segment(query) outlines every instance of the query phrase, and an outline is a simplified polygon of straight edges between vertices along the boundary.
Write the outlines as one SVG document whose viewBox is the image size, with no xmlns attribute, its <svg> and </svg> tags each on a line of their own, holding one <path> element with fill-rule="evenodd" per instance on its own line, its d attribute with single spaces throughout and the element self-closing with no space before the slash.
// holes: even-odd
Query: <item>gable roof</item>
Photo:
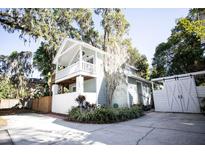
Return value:
<svg viewBox="0 0 205 154">
<path fill-rule="evenodd" d="M 143 78 L 136 75 L 127 75 L 128 77 L 133 78 L 139 81 L 144 82 L 149 84 L 153 83 L 152 82 Z"/>
<path fill-rule="evenodd" d="M 71 49 L 79 45 L 80 46 L 82 46 L 98 52 L 98 53 L 105 54 L 107 54 L 104 51 L 89 44 L 82 41 L 74 40 L 75 39 L 66 38 L 62 43 L 53 61 L 54 65 L 56 63 L 58 58 L 63 54 L 68 53 L 66 52 L 70 52 Z M 75 53 L 70 53 L 73 54 Z"/>
</svg>

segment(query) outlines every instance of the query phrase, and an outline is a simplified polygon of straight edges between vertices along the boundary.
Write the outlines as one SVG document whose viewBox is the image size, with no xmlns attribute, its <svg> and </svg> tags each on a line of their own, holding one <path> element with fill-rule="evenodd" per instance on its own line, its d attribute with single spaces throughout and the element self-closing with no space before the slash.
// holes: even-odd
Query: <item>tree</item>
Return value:
<svg viewBox="0 0 205 154">
<path fill-rule="evenodd" d="M 167 70 L 169 68 L 170 68 L 170 52 L 171 45 L 168 43 L 170 42 L 164 43 L 165 42 L 161 43 L 156 47 L 153 60 L 152 63 L 153 68 L 151 76 L 153 78 L 160 77 L 168 75 Z"/>
<path fill-rule="evenodd" d="M 12 84 L 11 83 L 9 79 L 10 78 L 1 77 L 0 80 L 0 99 L 2 99 L 15 98 L 16 96 L 16 90 Z"/>
<path fill-rule="evenodd" d="M 103 29 L 102 49 L 107 53 L 104 63 L 105 67 L 105 73 L 107 86 L 108 100 L 108 101 L 111 106 L 112 99 L 114 92 L 118 86 L 122 84 L 126 84 L 126 82 L 125 75 L 123 70 L 125 65 L 125 63 L 130 63 L 130 64 L 135 66 L 138 70 L 138 74 L 143 77 L 148 78 L 148 65 L 146 56 L 140 54 L 136 48 L 133 48 L 131 41 L 128 39 L 126 37 L 128 33 L 129 24 L 124 15 L 122 11 L 122 9 L 114 9 L 108 8 L 104 9 L 95 9 L 96 14 L 102 16 L 101 25 Z"/>
<path fill-rule="evenodd" d="M 179 20 L 176 25 L 172 31 L 171 35 L 168 39 L 168 41 L 160 44 L 156 48 L 152 64 L 153 68 L 152 78 L 153 77 L 158 77 L 177 74 L 186 73 L 203 70 L 205 67 L 204 44 L 201 43 L 200 38 L 195 32 L 191 32 L 185 28 L 184 27 L 183 23 Z"/>
<path fill-rule="evenodd" d="M 73 38 L 82 39 L 85 37 L 88 43 L 95 43 L 94 37 L 98 37 L 97 36 L 94 30 L 91 10 L 87 9 L 34 9 L 26 8 L 22 9 L 0 9 L 0 23 L 5 30 L 12 33 L 15 31 L 20 31 L 20 38 L 24 38 L 24 41 L 28 41 L 27 37 L 28 35 L 33 38 L 36 39 L 40 38 L 49 43 L 49 46 L 56 50 L 57 50 L 60 44 L 65 37 L 69 37 Z M 88 34 L 92 34 L 93 38 L 89 38 Z M 73 26 L 75 22 L 77 26 Z M 80 29 L 77 29 L 79 25 Z"/>
<path fill-rule="evenodd" d="M 40 71 L 42 76 L 44 76 L 44 79 L 47 81 L 49 94 L 51 94 L 51 90 L 52 84 L 51 82 L 52 74 L 50 73 L 54 72 L 55 68 L 55 66 L 52 62 L 55 56 L 55 54 L 53 52 L 49 51 L 48 45 L 49 47 L 49 45 L 42 42 L 41 45 L 34 54 L 33 59 L 33 66 L 39 70 L 37 71 Z"/>
<path fill-rule="evenodd" d="M 107 51 L 107 42 L 108 44 L 110 40 L 114 35 L 117 39 L 117 37 L 122 37 L 128 30 L 129 24 L 124 15 L 121 9 L 101 8 L 97 9 L 95 9 L 95 13 L 98 15 L 101 15 L 102 19 L 101 21 L 101 25 L 103 28 L 103 40 L 102 49 L 105 51 Z"/>
<path fill-rule="evenodd" d="M 203 8 L 196 9 L 196 8 L 194 9 L 190 9 L 188 16 L 185 18 L 183 18 L 179 19 L 179 22 L 187 32 L 191 33 L 195 33 L 197 36 L 199 38 L 203 40 L 205 39 L 205 9 Z"/>
<path fill-rule="evenodd" d="M 9 77 L 10 82 L 14 87 L 16 90 L 16 96 L 17 98 L 26 96 L 27 94 L 27 79 L 30 74 L 32 71 L 32 63 L 31 65 L 32 53 L 29 51 L 23 51 L 19 53 L 17 51 L 13 51 L 9 56 L 3 56 L 1 55 L 0 57 L 5 57 L 3 58 L 2 58 L 0 63 L 5 63 L 3 64 L 7 67 L 3 67 L 5 68 L 3 77 Z M 8 84 L 6 81 L 4 82 Z"/>
<path fill-rule="evenodd" d="M 94 24 L 92 20 L 92 13 L 90 9 L 35 9 L 25 8 L 23 9 L 0 9 L 0 25 L 7 31 L 11 33 L 15 31 L 20 31 L 20 36 L 25 42 L 30 40 L 32 38 L 37 39 L 41 39 L 43 42 L 40 47 L 36 54 L 42 53 L 44 50 L 48 56 L 45 56 L 44 63 L 47 59 L 51 63 L 61 43 L 66 37 L 75 38 L 79 40 L 82 40 L 93 45 L 93 46 L 97 46 L 98 38 L 98 32 L 94 30 Z M 47 78 L 47 71 L 45 74 L 46 66 L 43 69 L 44 65 L 41 65 L 42 57 L 34 56 L 38 58 L 35 59 L 35 67 L 40 68 L 39 71 L 45 71 L 41 73 Z M 53 69 L 49 69 L 49 71 L 53 71 Z M 49 72 L 50 75 L 54 72 Z M 38 64 L 41 66 L 37 66 Z"/>
<path fill-rule="evenodd" d="M 103 28 L 103 39 L 100 39 L 98 32 L 94 28 L 94 23 L 92 19 L 92 11 L 89 9 L 32 9 L 27 8 L 23 9 L 0 9 L 0 25 L 7 31 L 12 33 L 15 31 L 20 31 L 20 36 L 25 42 L 30 40 L 31 38 L 38 39 L 40 38 L 43 41 L 41 45 L 34 55 L 34 63 L 36 68 L 41 71 L 43 76 L 48 80 L 52 73 L 53 75 L 54 68 L 52 64 L 53 57 L 55 56 L 58 49 L 62 41 L 65 37 L 76 38 L 74 39 L 82 40 L 94 46 L 104 49 L 109 54 L 110 51 L 115 56 L 121 57 L 121 65 L 122 67 L 124 62 L 128 58 L 123 58 L 123 55 L 116 55 L 115 53 L 122 54 L 126 47 L 122 44 L 128 31 L 129 24 L 124 15 L 121 9 L 111 9 L 107 8 L 103 9 L 95 9 L 95 13 L 102 17 L 101 24 Z M 140 56 L 139 60 L 136 61 L 136 66 L 139 61 L 138 69 L 142 72 L 142 76 L 146 77 L 147 69 L 147 64 L 145 56 Z M 109 77 L 110 82 L 112 80 L 117 83 L 119 82 L 115 80 L 115 76 Z M 45 65 L 45 61 L 50 62 Z M 106 74 L 110 75 L 110 72 L 106 72 Z M 123 49 L 123 51 L 118 51 L 119 49 Z M 117 69 L 120 70 L 118 66 L 117 64 Z M 133 52 L 137 57 L 139 56 Z M 115 67 L 115 64 L 111 65 Z M 30 36 L 28 40 L 28 36 Z"/>
<path fill-rule="evenodd" d="M 112 105 L 112 101 L 113 95 L 117 87 L 123 84 L 126 84 L 126 81 L 124 72 L 123 67 L 124 69 L 124 64 L 126 63 L 128 58 L 128 54 L 126 46 L 123 46 L 120 40 L 115 40 L 111 41 L 111 39 L 107 47 L 107 53 L 104 60 L 105 70 L 105 74 L 107 82 L 106 82 L 108 102 L 109 105 Z"/>
<path fill-rule="evenodd" d="M 8 57 L 4 55 L 0 55 L 0 74 L 1 76 L 0 77 L 5 77 L 6 72 L 7 74 L 8 68 L 8 63 L 7 62 L 8 58 L 7 60 Z"/>
<path fill-rule="evenodd" d="M 150 78 L 149 77 L 149 66 L 146 56 L 139 53 L 139 51 L 135 48 L 133 47 L 130 39 L 125 39 L 124 41 L 123 39 L 123 43 L 126 47 L 127 45 L 127 50 L 129 58 L 128 59 L 127 63 L 131 65 L 131 66 L 135 66 L 136 67 L 138 71 L 137 70 L 136 74 L 146 79 Z"/>
<path fill-rule="evenodd" d="M 96 14 L 101 15 L 102 19 L 101 20 L 101 25 L 103 28 L 103 34 L 102 49 L 107 53 L 104 60 L 106 84 L 107 98 L 109 106 L 110 105 L 112 105 L 112 100 L 114 92 L 119 85 L 124 83 L 126 84 L 124 76 L 123 66 L 127 60 L 128 56 L 127 55 L 127 51 L 126 46 L 123 45 L 123 38 L 125 35 L 128 29 L 129 25 L 121 9 L 110 9 L 106 8 L 104 9 L 96 9 L 95 12 Z"/>
</svg>

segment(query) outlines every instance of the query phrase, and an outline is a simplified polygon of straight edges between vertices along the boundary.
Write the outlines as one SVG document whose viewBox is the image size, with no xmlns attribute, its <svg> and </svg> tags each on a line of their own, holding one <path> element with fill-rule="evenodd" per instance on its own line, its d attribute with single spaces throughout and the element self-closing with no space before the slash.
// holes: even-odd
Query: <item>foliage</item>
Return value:
<svg viewBox="0 0 205 154">
<path fill-rule="evenodd" d="M 16 31 L 20 32 L 20 36 L 25 42 L 30 41 L 31 37 L 36 40 L 39 39 L 43 41 L 40 47 L 35 54 L 35 58 L 34 61 L 35 65 L 46 79 L 49 80 L 48 76 L 52 74 L 54 69 L 52 63 L 54 57 L 60 45 L 65 38 L 66 37 L 75 38 L 79 40 L 82 40 L 93 45 L 93 46 L 97 46 L 98 32 L 94 30 L 94 23 L 92 20 L 92 13 L 90 9 L 53 9 L 47 8 L 43 9 L 27 8 L 15 9 L 0 9 L 0 24 L 4 29 L 10 33 Z M 49 63 L 45 63 L 46 60 Z"/>
<path fill-rule="evenodd" d="M 0 81 L 0 99 L 13 98 L 17 97 L 16 96 L 16 90 L 12 84 L 11 83 L 9 79 L 7 78 L 1 78 Z"/>
<path fill-rule="evenodd" d="M 103 40 L 102 49 L 105 51 L 107 51 L 107 43 L 109 43 L 110 39 L 114 37 L 112 36 L 115 36 L 115 38 L 119 38 L 123 37 L 124 34 L 127 33 L 129 25 L 129 24 L 124 15 L 121 9 L 113 8 L 115 9 L 109 8 L 99 8 L 94 10 L 97 15 L 101 15 L 102 19 L 101 21 L 101 25 L 103 28 Z"/>
<path fill-rule="evenodd" d="M 86 99 L 85 96 L 81 95 L 79 95 L 76 99 L 76 103 L 77 101 L 79 108 L 80 106 L 80 110 L 81 112 L 83 107 L 86 108 L 86 104 L 85 103 Z"/>
<path fill-rule="evenodd" d="M 28 94 L 27 83 L 27 79 L 30 74 L 32 70 L 32 66 L 31 62 L 32 54 L 30 51 L 24 51 L 17 53 L 19 52 L 15 51 L 8 56 L 3 56 L 1 55 L 0 57 L 3 57 L 0 63 L 3 64 L 3 68 L 1 71 L 3 75 L 9 77 L 10 82 L 14 87 L 16 90 L 16 96 L 17 98 L 26 96 Z"/>
<path fill-rule="evenodd" d="M 0 9 L 0 24 L 7 32 L 12 33 L 16 31 L 20 32 L 20 36 L 25 42 L 30 40 L 32 38 L 36 39 L 34 40 L 40 39 L 42 43 L 38 50 L 34 53 L 34 64 L 36 68 L 40 71 L 47 81 L 50 89 L 51 89 L 51 77 L 53 74 L 55 68 L 52 64 L 53 59 L 60 45 L 65 38 L 68 37 L 84 41 L 92 45 L 103 49 L 110 54 L 115 50 L 113 57 L 117 57 L 122 61 L 120 65 L 123 66 L 123 63 L 127 61 L 128 56 L 137 58 L 133 63 L 139 70 L 140 75 L 147 78 L 148 70 L 148 64 L 145 55 L 139 55 L 134 48 L 129 54 L 123 50 L 127 47 L 123 45 L 123 41 L 128 33 L 129 24 L 125 17 L 121 9 L 103 8 L 95 9 L 95 13 L 101 17 L 101 25 L 103 29 L 103 33 L 102 40 L 99 36 L 98 31 L 95 30 L 94 23 L 92 17 L 92 9 L 55 9 L 47 8 L 43 9 L 25 8 L 18 9 L 14 8 L 15 9 Z M 117 81 L 118 79 L 122 79 L 123 74 L 121 73 L 121 69 L 119 65 L 114 69 L 118 71 L 113 74 L 106 72 L 108 79 L 107 83 L 111 82 L 111 85 L 108 85 L 108 88 L 112 95 L 114 93 L 112 92 L 121 81 Z M 116 43 L 123 52 L 117 51 L 115 45 L 116 47 Z M 122 53 L 125 53 L 124 57 L 123 57 Z M 112 96 L 109 96 L 109 100 L 110 100 Z M 114 78 L 116 74 L 118 77 Z M 118 56 L 118 53 L 122 55 Z M 109 59 L 114 59 L 110 57 Z M 111 65 L 114 66 L 115 64 Z"/>
<path fill-rule="evenodd" d="M 145 55 L 140 54 L 138 50 L 137 49 L 133 47 L 130 39 L 125 39 L 124 41 L 123 39 L 123 44 L 127 46 L 127 50 L 129 55 L 128 63 L 132 66 L 137 67 L 135 68 L 139 71 L 135 72 L 138 73 L 136 74 L 146 79 L 150 78 L 149 77 L 149 66 L 148 61 Z"/>
<path fill-rule="evenodd" d="M 142 108 L 139 106 L 134 106 L 130 108 L 109 108 L 111 107 L 105 108 L 98 108 L 94 110 L 88 111 L 80 112 L 80 109 L 78 107 L 72 108 L 72 109 L 68 114 L 68 120 L 80 122 L 89 123 L 110 123 L 123 121 L 136 118 L 142 116 L 143 114 Z"/>
<path fill-rule="evenodd" d="M 53 72 L 55 68 L 54 64 L 52 64 L 52 60 L 53 60 L 55 56 L 54 53 L 49 51 L 48 48 L 48 44 L 46 44 L 42 42 L 41 45 L 34 54 L 33 59 L 33 66 L 37 68 L 41 73 L 41 76 L 42 74 L 45 78 L 47 82 L 48 80 L 48 76 L 49 72 Z"/>
<path fill-rule="evenodd" d="M 87 100 L 86 102 L 86 97 L 84 95 L 80 95 L 75 99 L 78 104 L 78 108 L 79 107 L 81 112 L 83 112 L 83 110 L 91 110 L 96 108 L 96 105 L 94 104 L 90 104 Z"/>
<path fill-rule="evenodd" d="M 127 48 L 123 45 L 122 41 L 128 29 L 129 25 L 121 9 L 115 9 L 103 8 L 105 9 L 99 8 L 101 9 L 96 9 L 95 12 L 97 15 L 101 15 L 102 19 L 101 21 L 101 25 L 103 28 L 103 38 L 102 49 L 107 53 L 104 60 L 105 71 L 106 81 L 106 87 L 108 104 L 111 105 L 112 101 L 113 94 L 115 90 L 120 84 L 125 84 L 126 82 L 125 81 L 123 69 L 123 65 L 127 62 L 128 56 Z"/>
<path fill-rule="evenodd" d="M 188 16 L 185 18 L 183 18 L 179 19 L 179 22 L 187 32 L 192 33 L 194 33 L 198 38 L 205 39 L 205 10 L 204 8 L 200 8 L 198 9 L 191 9 L 189 12 Z"/>
<path fill-rule="evenodd" d="M 114 92 L 119 85 L 121 85 L 126 84 L 126 80 L 124 72 L 124 66 L 127 61 L 128 57 L 128 55 L 126 46 L 123 46 L 119 40 L 118 41 L 114 40 L 113 42 L 109 41 L 109 46 L 107 46 L 107 53 L 104 59 L 105 75 L 106 81 L 106 88 L 108 104 L 111 105 L 112 105 L 112 100 Z"/>
<path fill-rule="evenodd" d="M 0 9 L 0 23 L 6 31 L 13 33 L 15 31 L 20 31 L 20 38 L 22 38 L 26 41 L 28 41 L 27 37 L 28 35 L 35 39 L 41 38 L 49 43 L 49 47 L 55 50 L 59 47 L 60 43 L 64 38 L 68 36 L 72 38 L 83 39 L 84 36 L 90 43 L 96 44 L 94 39 L 97 35 L 94 30 L 92 18 L 92 14 L 90 9 L 64 9 L 52 8 L 54 9 L 48 8 L 41 9 L 33 8 L 14 8 L 12 9 Z M 92 35 L 92 40 L 88 35 L 88 34 Z M 77 28 L 80 27 L 80 29 Z"/>
<path fill-rule="evenodd" d="M 54 72 L 55 68 L 55 66 L 56 65 L 52 64 L 52 60 L 54 59 L 55 55 L 52 51 L 49 50 L 49 45 L 44 43 L 43 41 L 41 44 L 41 45 L 34 54 L 33 59 L 33 66 L 38 69 L 41 73 L 41 74 L 47 82 L 47 86 L 48 85 L 46 90 L 50 92 L 48 93 L 51 94 L 51 90 L 52 84 L 51 82 L 52 74 L 50 73 Z"/>
<path fill-rule="evenodd" d="M 0 73 L 2 77 L 6 77 L 5 76 L 8 71 L 8 57 L 4 55 L 0 55 Z"/>
<path fill-rule="evenodd" d="M 43 96 L 49 96 L 49 92 L 47 91 L 48 89 L 47 84 L 43 85 L 37 84 L 35 84 L 35 88 L 31 91 L 30 96 L 32 98 L 39 98 Z"/>
<path fill-rule="evenodd" d="M 152 64 L 153 68 L 152 73 L 152 78 L 177 74 L 186 73 L 203 70 L 205 67 L 204 44 L 202 44 L 198 36 L 194 33 L 190 33 L 184 26 L 181 22 L 182 21 L 178 21 L 176 25 L 172 31 L 171 36 L 169 37 L 167 42 L 160 43 L 156 48 Z"/>
</svg>

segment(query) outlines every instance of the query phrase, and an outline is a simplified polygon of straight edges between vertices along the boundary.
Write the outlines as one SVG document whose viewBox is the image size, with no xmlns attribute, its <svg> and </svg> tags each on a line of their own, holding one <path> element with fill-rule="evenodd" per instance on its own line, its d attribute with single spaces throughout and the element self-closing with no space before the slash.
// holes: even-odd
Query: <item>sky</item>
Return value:
<svg viewBox="0 0 205 154">
<path fill-rule="evenodd" d="M 155 49 L 158 44 L 167 40 L 171 33 L 171 29 L 174 28 L 177 19 L 181 17 L 185 17 L 188 13 L 188 9 L 182 8 L 184 9 L 149 9 L 138 8 L 134 9 L 125 9 L 124 12 L 125 16 L 128 21 L 130 25 L 129 30 L 129 36 L 132 40 L 133 46 L 137 48 L 141 54 L 147 55 L 146 56 L 150 65 L 155 51 Z M 0 54 L 8 55 L 13 51 L 30 51 L 35 52 L 40 45 L 40 41 L 31 40 L 31 42 L 25 44 L 23 40 L 19 39 L 19 33 L 17 32 L 13 33 L 9 33 L 5 31 L 1 26 L 0 29 Z M 94 19 L 96 29 L 102 32 L 102 28 L 100 26 L 100 18 L 96 15 L 92 18 Z M 39 77 L 39 73 L 35 72 L 35 77 Z"/>
</svg>

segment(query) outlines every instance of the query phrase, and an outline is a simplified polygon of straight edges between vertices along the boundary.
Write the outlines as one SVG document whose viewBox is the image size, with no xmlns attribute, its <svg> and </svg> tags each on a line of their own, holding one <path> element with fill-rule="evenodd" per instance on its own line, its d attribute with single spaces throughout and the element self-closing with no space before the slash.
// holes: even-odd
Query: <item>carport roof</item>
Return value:
<svg viewBox="0 0 205 154">
<path fill-rule="evenodd" d="M 184 74 L 176 75 L 163 77 L 159 78 L 155 78 L 150 81 L 154 81 L 152 82 L 156 81 L 159 81 L 171 79 L 178 78 L 186 77 L 191 76 L 193 76 L 205 74 L 205 71 L 197 71 L 199 72 L 195 72 Z"/>
<path fill-rule="evenodd" d="M 145 82 L 151 84 L 151 81 L 149 81 L 145 79 L 135 75 L 127 75 L 128 77 L 136 79 L 140 81 Z"/>
</svg>

